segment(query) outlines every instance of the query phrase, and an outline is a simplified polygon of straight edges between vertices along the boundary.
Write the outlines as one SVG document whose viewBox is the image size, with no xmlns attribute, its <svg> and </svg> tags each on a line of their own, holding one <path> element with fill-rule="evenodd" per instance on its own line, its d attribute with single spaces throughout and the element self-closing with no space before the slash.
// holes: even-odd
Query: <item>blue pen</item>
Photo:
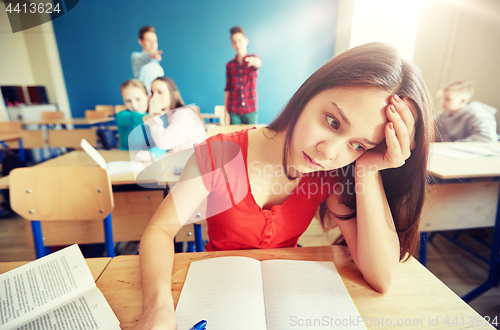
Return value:
<svg viewBox="0 0 500 330">
<path fill-rule="evenodd" d="M 202 320 L 200 321 L 193 326 L 190 330 L 205 330 L 206 328 L 207 322 L 206 320 Z"/>
</svg>

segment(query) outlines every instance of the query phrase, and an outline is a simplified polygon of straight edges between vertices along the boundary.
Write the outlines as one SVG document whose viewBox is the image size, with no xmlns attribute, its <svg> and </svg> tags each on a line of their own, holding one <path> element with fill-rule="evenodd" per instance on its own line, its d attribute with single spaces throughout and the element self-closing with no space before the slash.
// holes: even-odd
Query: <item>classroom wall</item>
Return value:
<svg viewBox="0 0 500 330">
<path fill-rule="evenodd" d="M 335 56 L 349 49 L 352 29 L 352 25 L 354 13 L 355 0 L 338 0 L 337 14 L 336 39 L 335 37 L 334 56 Z"/>
<path fill-rule="evenodd" d="M 250 40 L 249 52 L 259 54 L 264 64 L 259 71 L 258 91 L 259 95 L 259 123 L 270 123 L 303 81 L 330 58 L 334 52 L 337 1 L 327 0 L 265 0 L 245 1 L 224 0 L 213 2 L 199 0 L 175 1 L 149 0 L 147 6 L 139 7 L 136 1 L 111 0 L 107 1 L 82 1 L 71 11 L 53 22 L 70 102 L 74 117 L 83 116 L 85 110 L 93 108 L 97 104 L 122 104 L 119 92 L 120 83 L 132 77 L 130 58 L 131 51 L 140 51 L 137 34 L 142 25 L 152 25 L 156 28 L 159 41 L 159 48 L 164 51 L 162 64 L 166 74 L 175 80 L 185 101 L 199 105 L 202 112 L 213 112 L 214 105 L 220 105 L 224 103 L 225 64 L 236 55 L 230 45 L 229 28 L 235 25 L 243 26 Z"/>
<path fill-rule="evenodd" d="M 418 28 L 414 55 L 413 59 L 421 69 L 431 93 L 434 97 L 435 111 L 440 110 L 440 101 L 436 96 L 438 89 L 446 83 L 457 80 L 474 80 L 477 85 L 476 92 L 473 98 L 496 107 L 499 111 L 496 115 L 497 119 L 497 130 L 500 134 L 500 94 L 498 91 L 500 87 L 500 41 L 500 1 L 496 0 L 424 0 Z M 356 0 L 339 0 L 335 55 L 349 48 L 349 41 L 351 33 Z"/>
<path fill-rule="evenodd" d="M 476 92 L 473 98 L 493 106 L 500 110 L 500 0 L 425 0 L 418 32 L 414 59 L 421 69 L 431 92 L 434 96 L 442 85 L 452 81 L 461 80 L 474 80 L 476 84 Z M 439 100 L 435 97 L 436 111 L 440 109 Z M 497 112 L 497 123 L 500 123 L 500 113 Z"/>
<path fill-rule="evenodd" d="M 8 19 L 7 12 L 3 10 L 3 4 L 0 7 L 0 43 L 1 47 L 0 56 L 0 85 L 29 85 L 34 84 L 34 78 L 32 72 L 28 51 L 23 33 L 12 33 L 11 27 Z"/>
<path fill-rule="evenodd" d="M 13 33 L 9 21 L 6 11 L 0 10 L 0 85 L 18 85 L 22 86 L 37 85 L 42 85 L 46 87 L 50 103 L 58 104 L 59 108 L 67 117 L 71 117 L 71 111 L 68 100 L 57 47 L 51 21 L 44 24 L 21 32 Z M 2 98 L 0 108 L 0 112 L 2 116 L 1 120 L 7 120 L 6 112 L 1 111 L 4 107 L 4 103 Z"/>
</svg>

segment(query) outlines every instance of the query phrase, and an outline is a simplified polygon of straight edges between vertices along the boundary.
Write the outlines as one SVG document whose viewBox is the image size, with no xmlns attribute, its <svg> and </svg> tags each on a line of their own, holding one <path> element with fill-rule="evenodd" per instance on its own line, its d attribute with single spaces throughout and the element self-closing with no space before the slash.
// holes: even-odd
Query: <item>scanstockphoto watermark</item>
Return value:
<svg viewBox="0 0 500 330">
<path fill-rule="evenodd" d="M 389 326 L 406 327 L 423 327 L 426 322 L 422 319 L 404 319 L 378 318 L 368 318 L 361 316 L 338 317 L 326 316 L 319 318 L 303 318 L 295 316 L 290 316 L 290 326 L 299 328 L 316 327 L 340 327 L 345 328 L 358 327 L 364 325 L 368 327 L 385 327 Z"/>
<path fill-rule="evenodd" d="M 285 183 L 277 182 L 270 184 L 268 178 L 283 177 L 288 173 L 293 175 L 298 172 L 305 172 L 309 169 L 306 167 L 297 168 L 291 165 L 285 167 L 281 165 L 269 165 L 261 166 L 260 161 L 252 161 L 249 167 L 249 175 L 252 188 L 252 193 L 257 194 L 263 193 L 268 194 L 280 194 L 285 193 L 289 195 L 295 190 L 299 193 L 306 195 L 310 198 L 318 194 L 334 194 L 341 195 L 345 193 L 350 194 L 362 194 L 366 191 L 363 183 L 355 182 L 354 178 L 350 178 L 349 172 L 353 170 L 351 165 L 337 169 L 326 171 L 322 171 L 307 173 L 308 177 L 320 177 L 323 179 L 303 184 L 299 184 L 295 179 Z M 368 175 L 368 173 L 378 176 L 378 167 L 375 165 L 371 165 L 367 168 L 361 164 L 356 170 L 356 177 L 363 177 Z M 333 183 L 328 178 L 339 178 Z M 346 177 L 350 179 L 339 180 Z"/>
<path fill-rule="evenodd" d="M 284 193 L 288 195 L 292 194 L 295 191 L 310 198 L 318 194 L 323 195 L 329 195 L 333 193 L 340 195 L 346 193 L 351 195 L 355 192 L 357 195 L 364 194 L 365 190 L 365 185 L 362 183 L 355 183 L 354 180 L 347 180 L 343 182 L 339 182 L 331 183 L 327 181 L 324 181 L 320 183 L 316 182 L 308 182 L 304 184 L 297 184 L 292 181 L 283 184 L 276 182 L 269 185 L 261 184 L 265 179 L 255 178 L 250 180 L 252 187 L 252 193 L 255 194 L 262 194 L 261 193 L 278 195 Z"/>
<path fill-rule="evenodd" d="M 251 161 L 249 168 L 249 175 L 264 177 L 281 177 L 286 175 L 286 173 L 292 174 L 297 173 L 308 173 L 309 176 L 319 176 L 336 178 L 347 177 L 353 169 L 354 165 L 349 165 L 336 169 L 311 172 L 309 167 L 300 165 L 302 166 L 297 167 L 293 165 L 286 165 L 286 168 L 282 165 L 271 165 L 269 164 L 262 166 L 260 161 Z M 370 166 L 359 165 L 356 169 L 356 177 L 363 177 L 374 174 L 378 176 L 379 169 L 377 165 L 368 165 Z"/>
<path fill-rule="evenodd" d="M 499 323 L 498 316 L 453 316 L 430 316 L 426 319 L 418 318 L 370 318 L 357 315 L 359 316 L 341 317 L 324 316 L 319 318 L 307 318 L 295 316 L 290 316 L 290 326 L 298 328 L 317 327 L 325 327 L 346 328 L 356 327 L 364 325 L 369 328 L 384 327 L 420 327 L 431 328 L 440 326 L 458 327 L 465 328 L 469 327 L 488 326 L 494 325 L 496 327 Z"/>
</svg>

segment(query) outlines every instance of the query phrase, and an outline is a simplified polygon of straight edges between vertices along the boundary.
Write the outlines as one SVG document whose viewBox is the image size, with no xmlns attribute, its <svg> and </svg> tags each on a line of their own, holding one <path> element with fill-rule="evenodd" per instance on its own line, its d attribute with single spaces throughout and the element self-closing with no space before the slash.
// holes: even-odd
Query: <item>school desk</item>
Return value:
<svg viewBox="0 0 500 330">
<path fill-rule="evenodd" d="M 106 118 L 95 119 L 77 118 L 52 119 L 40 120 L 30 120 L 22 121 L 22 125 L 42 125 L 46 126 L 55 125 L 94 125 L 99 124 L 108 123 L 114 120 L 111 116 Z"/>
<path fill-rule="evenodd" d="M 63 167 L 76 166 L 98 166 L 96 162 L 83 150 L 75 150 L 58 157 L 36 165 L 34 166 L 59 166 Z M 99 152 L 107 162 L 118 161 L 130 161 L 130 153 L 126 151 L 115 149 L 111 150 L 98 150 Z M 113 186 L 136 184 L 136 179 L 132 173 L 125 173 L 123 174 L 114 175 L 110 177 Z M 141 180 L 142 183 L 157 184 L 157 173 L 149 172 L 144 172 L 150 174 L 146 176 L 142 175 Z M 9 180 L 7 176 L 0 178 L 0 189 L 8 189 L 9 185 Z"/>
<path fill-rule="evenodd" d="M 99 278 L 111 260 L 111 258 L 103 257 L 101 258 L 89 258 L 85 259 L 95 281 Z M 6 272 L 21 266 L 30 262 L 31 261 L 19 261 L 15 262 L 0 262 L 0 275 Z"/>
<path fill-rule="evenodd" d="M 224 256 L 248 256 L 259 260 L 278 259 L 310 260 L 317 261 L 333 261 L 368 328 L 385 329 L 479 329 L 494 329 L 483 318 L 416 260 L 412 258 L 399 266 L 396 282 L 390 292 L 383 295 L 376 292 L 365 282 L 345 246 L 323 246 L 315 247 L 207 252 L 175 254 L 172 279 L 172 292 L 175 305 L 178 301 L 191 261 Z M 113 259 L 98 280 L 97 285 L 106 298 L 121 323 L 121 329 L 126 330 L 133 329 L 142 312 L 142 291 L 138 256 L 118 256 Z M 388 325 L 390 319 L 393 326 Z"/>
<path fill-rule="evenodd" d="M 431 154 L 427 171 L 434 177 L 444 181 L 441 183 L 428 186 L 429 191 L 422 214 L 420 229 L 421 233 L 420 261 L 425 264 L 427 233 L 432 231 L 451 230 L 486 227 L 495 227 L 491 256 L 489 260 L 489 274 L 486 282 L 463 297 L 464 301 L 469 301 L 493 287 L 497 286 L 500 279 L 500 195 L 499 189 L 500 167 L 500 155 L 464 160 L 460 160 L 435 154 Z M 494 143 L 466 143 L 455 142 L 451 143 L 434 143 L 432 148 L 443 148 L 463 145 L 467 146 L 500 148 L 500 142 Z"/>
<path fill-rule="evenodd" d="M 164 197 L 163 189 L 150 190 L 142 189 L 137 185 L 132 173 L 111 176 L 111 181 L 113 186 L 115 207 L 112 213 L 113 219 L 113 233 L 115 242 L 132 241 L 138 241 Z M 83 244 L 98 243 L 104 242 L 104 234 L 101 222 L 75 221 L 68 222 L 59 221 L 55 222 L 43 222 L 42 227 L 46 246 L 59 245 L 67 245 L 75 243 Z M 35 166 L 99 166 L 85 152 L 80 150 L 70 152 Z M 130 160 L 129 152 L 120 150 L 98 150 L 107 162 Z M 0 178 L 0 189 L 9 189 L 9 176 Z M 32 245 L 32 238 L 30 225 L 26 225 L 26 235 L 28 244 Z M 156 183 L 156 175 L 143 176 L 144 182 Z M 116 191 L 125 186 L 129 187 L 128 191 Z"/>
<path fill-rule="evenodd" d="M 24 151 L 22 137 L 23 139 L 23 135 L 22 131 L 17 133 L 0 133 L 0 143 L 4 148 L 8 148 L 8 146 L 6 142 L 16 141 L 18 142 L 19 152 L 19 156 L 20 160 L 24 162 L 25 160 L 25 155 Z"/>
<path fill-rule="evenodd" d="M 220 119 L 220 115 L 213 113 L 200 113 L 200 116 L 204 119 L 209 119 L 211 123 L 213 119 Z"/>
</svg>

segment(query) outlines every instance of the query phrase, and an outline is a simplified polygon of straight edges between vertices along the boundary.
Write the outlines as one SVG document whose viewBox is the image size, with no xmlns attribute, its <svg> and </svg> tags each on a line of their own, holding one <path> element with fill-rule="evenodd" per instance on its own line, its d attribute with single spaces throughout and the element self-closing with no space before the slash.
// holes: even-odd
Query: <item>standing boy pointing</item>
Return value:
<svg viewBox="0 0 500 330">
<path fill-rule="evenodd" d="M 230 29 L 231 37 L 231 44 L 236 52 L 235 58 L 227 63 L 226 68 L 225 105 L 226 111 L 225 124 L 256 124 L 258 119 L 257 114 L 257 91 L 256 87 L 257 83 L 258 73 L 257 69 L 261 67 L 262 62 L 259 56 L 255 54 L 248 54 L 247 49 L 249 41 L 241 27 L 237 26 Z"/>
</svg>

